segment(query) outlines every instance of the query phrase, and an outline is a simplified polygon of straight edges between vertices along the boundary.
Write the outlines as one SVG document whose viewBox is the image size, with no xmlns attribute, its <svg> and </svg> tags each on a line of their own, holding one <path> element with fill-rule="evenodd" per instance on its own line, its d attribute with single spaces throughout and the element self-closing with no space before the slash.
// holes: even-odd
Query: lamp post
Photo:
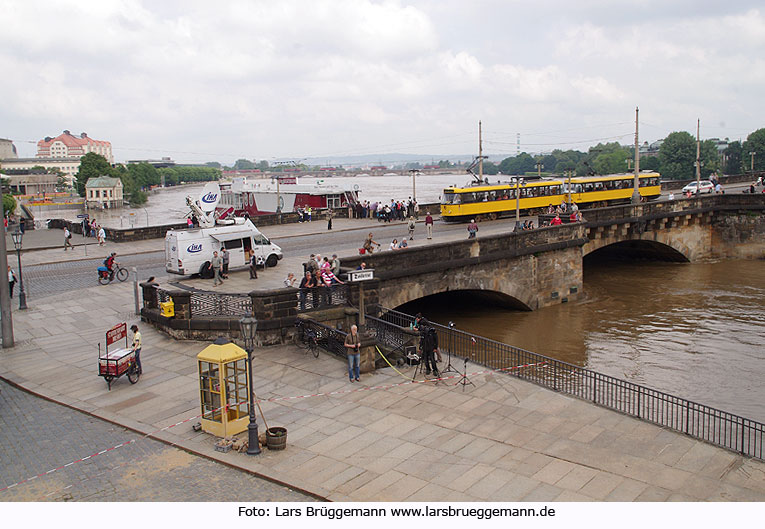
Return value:
<svg viewBox="0 0 765 529">
<path fill-rule="evenodd" d="M 754 156 L 758 153 L 753 151 L 749 153 L 751 158 L 751 172 L 754 172 Z"/>
<path fill-rule="evenodd" d="M 418 169 L 410 169 L 409 172 L 412 176 L 412 198 L 413 202 L 416 202 L 416 189 L 415 178 L 420 174 L 420 170 Z"/>
<path fill-rule="evenodd" d="M 20 286 L 19 299 L 19 310 L 25 310 L 28 308 L 26 302 L 26 297 L 23 280 L 22 266 L 21 263 L 20 254 L 23 242 L 23 234 L 18 227 L 11 235 L 17 254 L 19 273 Z"/>
<path fill-rule="evenodd" d="M 515 188 L 516 194 L 516 221 L 515 230 L 517 231 L 520 225 L 519 218 L 520 220 L 519 211 L 519 203 L 520 195 L 519 191 L 521 185 L 524 186 L 526 185 L 524 179 L 517 177 L 515 178 L 516 186 L 516 190 Z"/>
<path fill-rule="evenodd" d="M 249 391 L 249 417 L 250 421 L 248 427 L 248 444 L 247 455 L 257 455 L 261 453 L 258 437 L 258 427 L 254 410 L 253 387 L 253 378 L 252 357 L 257 327 L 258 322 L 256 318 L 248 316 L 240 320 L 240 328 L 246 351 L 248 355 Z"/>
</svg>

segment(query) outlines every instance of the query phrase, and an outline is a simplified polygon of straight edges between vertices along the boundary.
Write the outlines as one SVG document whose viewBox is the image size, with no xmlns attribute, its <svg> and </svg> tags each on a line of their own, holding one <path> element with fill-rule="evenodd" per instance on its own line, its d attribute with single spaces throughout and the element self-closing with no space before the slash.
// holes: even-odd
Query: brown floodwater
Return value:
<svg viewBox="0 0 765 529">
<path fill-rule="evenodd" d="M 684 263 L 594 261 L 585 263 L 583 299 L 531 312 L 523 312 L 495 306 L 487 306 L 486 301 L 454 293 L 447 297 L 434 296 L 403 307 L 406 312 L 422 311 L 428 318 L 445 325 L 450 319 L 460 329 L 637 383 L 765 423 L 765 261 L 724 261 L 692 264 Z"/>
</svg>

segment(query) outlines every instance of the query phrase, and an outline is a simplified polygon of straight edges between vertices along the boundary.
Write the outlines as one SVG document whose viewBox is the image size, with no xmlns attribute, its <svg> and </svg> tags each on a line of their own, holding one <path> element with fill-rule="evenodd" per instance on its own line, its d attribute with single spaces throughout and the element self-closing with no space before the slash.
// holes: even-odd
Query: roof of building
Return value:
<svg viewBox="0 0 765 529">
<path fill-rule="evenodd" d="M 67 129 L 62 134 L 54 138 L 46 137 L 45 139 L 38 141 L 38 148 L 45 147 L 49 147 L 54 141 L 60 141 L 68 147 L 78 147 L 86 144 L 107 145 L 111 145 L 109 141 L 95 140 L 87 136 L 87 134 L 83 132 L 80 136 L 73 136 Z"/>
<path fill-rule="evenodd" d="M 113 187 L 122 185 L 121 180 L 118 178 L 106 176 L 98 176 L 100 177 L 91 178 L 87 180 L 85 188 L 106 187 Z"/>
</svg>

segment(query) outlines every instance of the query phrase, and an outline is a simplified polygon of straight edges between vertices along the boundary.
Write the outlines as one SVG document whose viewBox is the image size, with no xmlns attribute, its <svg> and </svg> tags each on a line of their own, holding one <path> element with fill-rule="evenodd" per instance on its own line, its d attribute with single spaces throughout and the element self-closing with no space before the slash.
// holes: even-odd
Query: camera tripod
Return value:
<svg viewBox="0 0 765 529">
<path fill-rule="evenodd" d="M 452 331 L 449 334 L 449 347 L 447 352 L 448 358 L 446 367 L 440 372 L 444 374 L 447 373 L 458 373 L 458 370 L 451 364 L 453 336 Z M 450 331 L 454 328 L 454 324 L 451 320 L 448 324 Z"/>
<path fill-rule="evenodd" d="M 468 378 L 467 373 L 467 365 L 468 359 L 465 357 L 464 362 L 463 372 L 455 385 L 462 385 L 463 393 L 467 384 L 471 385 L 475 387 L 475 384 Z M 456 369 L 455 372 L 459 372 Z"/>
<path fill-rule="evenodd" d="M 417 377 L 418 371 L 421 373 L 423 372 L 423 365 L 427 368 L 425 360 L 425 355 L 424 353 L 420 355 L 420 362 L 416 367 L 411 381 L 415 381 Z M 440 379 L 441 375 L 440 373 L 437 378 L 433 379 L 425 379 L 431 381 L 436 384 L 444 382 Z M 435 355 L 434 351 L 432 354 Z"/>
</svg>

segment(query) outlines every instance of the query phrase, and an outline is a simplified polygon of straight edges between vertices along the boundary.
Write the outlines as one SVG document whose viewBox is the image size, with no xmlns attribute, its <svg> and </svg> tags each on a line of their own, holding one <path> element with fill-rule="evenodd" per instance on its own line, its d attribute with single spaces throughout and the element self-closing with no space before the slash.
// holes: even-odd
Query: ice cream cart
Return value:
<svg viewBox="0 0 765 529">
<path fill-rule="evenodd" d="M 127 326 L 124 322 L 106 331 L 105 350 L 102 354 L 100 342 L 99 345 L 99 376 L 104 377 L 110 391 L 112 381 L 126 373 L 131 384 L 135 384 L 139 379 L 140 375 L 135 360 L 135 353 L 128 347 Z M 120 347 L 122 343 L 124 337 L 124 347 Z"/>
</svg>

